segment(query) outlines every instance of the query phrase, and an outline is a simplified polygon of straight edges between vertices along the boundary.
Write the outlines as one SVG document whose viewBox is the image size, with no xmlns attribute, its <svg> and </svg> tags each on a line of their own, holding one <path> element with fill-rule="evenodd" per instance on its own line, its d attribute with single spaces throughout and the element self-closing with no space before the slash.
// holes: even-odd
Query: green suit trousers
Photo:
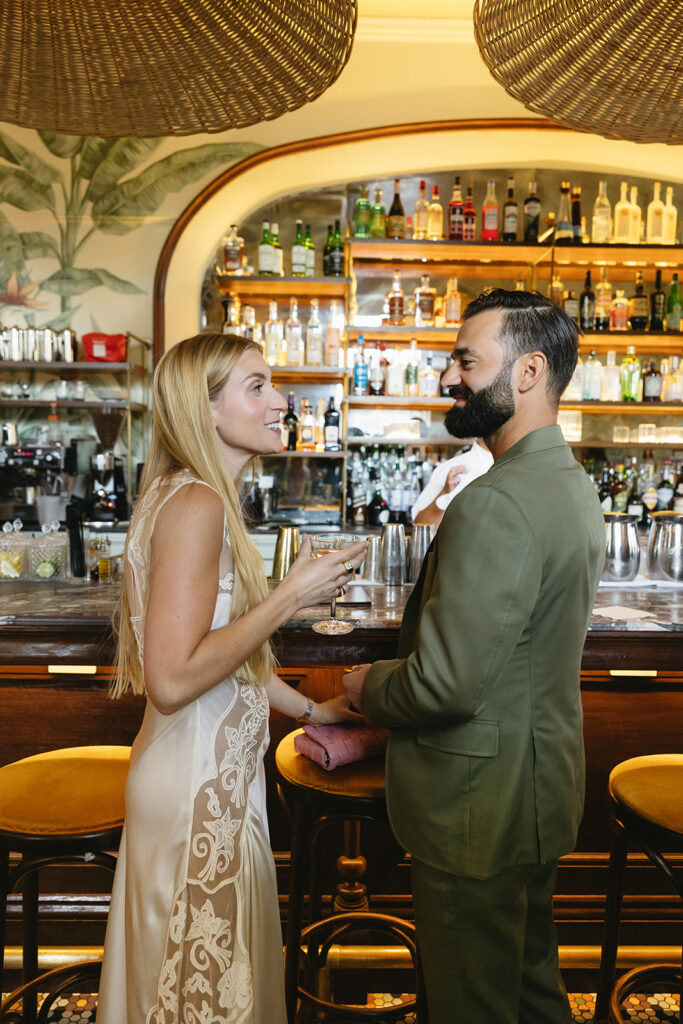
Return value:
<svg viewBox="0 0 683 1024">
<path fill-rule="evenodd" d="M 557 945 L 551 900 L 557 873 L 557 863 L 515 866 L 485 880 L 446 873 L 413 859 L 412 883 L 419 948 L 429 1007 L 429 1024 L 571 1024 L 572 1017 L 566 992 L 559 970 Z"/>
</svg>

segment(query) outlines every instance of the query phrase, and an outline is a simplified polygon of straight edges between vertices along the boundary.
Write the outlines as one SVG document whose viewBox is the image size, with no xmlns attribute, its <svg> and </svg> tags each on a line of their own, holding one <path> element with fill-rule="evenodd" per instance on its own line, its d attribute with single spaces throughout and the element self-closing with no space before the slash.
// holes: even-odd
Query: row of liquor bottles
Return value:
<svg viewBox="0 0 683 1024">
<path fill-rule="evenodd" d="M 654 359 L 641 363 L 633 346 L 629 346 L 626 354 L 618 366 L 615 351 L 608 351 L 605 364 L 598 357 L 594 349 L 585 361 L 579 358 L 574 374 L 563 396 L 563 401 L 640 402 L 674 402 L 683 400 L 683 368 L 677 355 L 662 360 L 659 367 Z"/>
<path fill-rule="evenodd" d="M 374 189 L 374 202 L 370 202 L 367 185 L 362 185 L 354 205 L 352 231 L 355 238 L 411 238 L 416 240 L 491 241 L 538 243 L 553 241 L 557 244 L 575 245 L 590 242 L 601 244 L 676 244 L 677 209 L 673 202 L 673 186 L 666 187 L 666 203 L 661 200 L 661 182 L 653 182 L 653 195 L 644 214 L 638 201 L 638 187 L 621 181 L 620 198 L 613 208 L 607 193 L 607 181 L 601 181 L 593 204 L 590 231 L 582 207 L 582 188 L 562 181 L 556 209 L 547 211 L 545 225 L 541 224 L 542 204 L 534 180 L 529 183 L 528 193 L 521 205 L 515 195 L 515 181 L 511 175 L 507 182 L 507 197 L 499 204 L 495 179 L 489 179 L 480 217 L 474 203 L 472 186 L 468 186 L 464 198 L 459 176 L 455 176 L 451 198 L 446 207 L 442 204 L 438 185 L 432 185 L 430 202 L 427 197 L 427 183 L 421 180 L 412 217 L 406 216 L 400 193 L 400 179 L 395 179 L 393 200 L 387 214 L 380 187 Z"/>
<path fill-rule="evenodd" d="M 584 468 L 592 480 L 604 511 L 625 512 L 639 517 L 639 524 L 644 528 L 648 528 L 651 512 L 672 511 L 683 514 L 683 460 L 663 460 L 660 466 L 656 464 L 650 450 L 645 449 L 641 460 L 632 455 L 625 463 L 603 463 L 602 467 L 591 458 L 583 460 Z"/>
<path fill-rule="evenodd" d="M 647 295 L 642 271 L 636 271 L 634 290 L 628 298 L 623 289 L 614 290 L 607 277 L 607 268 L 602 266 L 599 279 L 593 288 L 591 269 L 586 272 L 583 289 L 577 297 L 572 289 L 566 290 L 558 274 L 553 275 L 548 290 L 549 298 L 575 320 L 583 331 L 643 331 L 681 333 L 682 303 L 678 274 L 673 273 L 667 289 L 663 287 L 662 270 L 657 268 L 654 289 Z"/>
<path fill-rule="evenodd" d="M 289 451 L 323 451 L 336 452 L 341 450 L 340 413 L 335 407 L 334 397 L 330 396 L 326 407 L 324 398 L 319 398 L 315 413 L 307 398 L 303 397 L 300 403 L 298 416 L 295 409 L 295 393 L 290 391 L 288 397 L 288 408 L 281 418 L 281 434 L 284 448 Z"/>
</svg>

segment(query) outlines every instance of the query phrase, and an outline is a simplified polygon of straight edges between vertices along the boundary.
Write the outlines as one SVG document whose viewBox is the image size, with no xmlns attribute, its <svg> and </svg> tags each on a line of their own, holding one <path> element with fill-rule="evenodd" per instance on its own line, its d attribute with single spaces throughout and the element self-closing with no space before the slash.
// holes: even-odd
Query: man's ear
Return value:
<svg viewBox="0 0 683 1024">
<path fill-rule="evenodd" d="M 518 361 L 518 373 L 517 388 L 522 393 L 529 391 L 538 384 L 540 380 L 545 380 L 547 369 L 547 358 L 541 351 L 535 351 L 522 355 Z"/>
</svg>

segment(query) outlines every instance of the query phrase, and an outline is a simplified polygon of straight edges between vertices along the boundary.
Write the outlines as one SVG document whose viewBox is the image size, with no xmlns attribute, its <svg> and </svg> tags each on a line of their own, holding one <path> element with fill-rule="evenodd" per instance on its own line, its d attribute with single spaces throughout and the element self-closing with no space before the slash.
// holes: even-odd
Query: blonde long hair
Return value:
<svg viewBox="0 0 683 1024">
<path fill-rule="evenodd" d="M 229 334 L 203 333 L 183 341 L 168 350 L 159 362 L 154 375 L 152 435 L 137 499 L 138 505 L 157 479 L 184 469 L 211 486 L 222 499 L 233 554 L 235 581 L 231 606 L 231 619 L 235 619 L 264 600 L 268 592 L 262 558 L 248 536 L 241 510 L 238 491 L 222 457 L 209 402 L 218 395 L 241 356 L 252 348 L 260 352 L 259 346 L 244 338 Z M 124 573 L 115 621 L 118 643 L 116 675 L 110 696 L 117 697 L 128 691 L 144 694 L 144 677 L 131 620 L 130 589 L 132 582 L 129 561 L 124 556 Z M 263 684 L 275 665 L 270 643 L 266 641 L 246 661 L 238 672 L 245 682 Z"/>
</svg>

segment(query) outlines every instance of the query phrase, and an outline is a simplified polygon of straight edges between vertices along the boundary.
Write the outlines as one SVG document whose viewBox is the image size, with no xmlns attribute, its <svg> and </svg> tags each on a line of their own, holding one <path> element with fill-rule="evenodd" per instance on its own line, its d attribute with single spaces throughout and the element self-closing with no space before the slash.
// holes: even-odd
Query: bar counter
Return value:
<svg viewBox="0 0 683 1024">
<path fill-rule="evenodd" d="M 586 809 L 575 852 L 562 859 L 556 910 L 561 945 L 594 951 L 585 959 L 592 965 L 600 942 L 610 838 L 606 794 L 607 777 L 613 765 L 634 755 L 683 751 L 683 588 L 658 588 L 602 589 L 598 594 L 584 649 L 581 678 L 586 746 Z M 129 695 L 113 703 L 107 696 L 115 650 L 110 621 L 118 595 L 118 585 L 66 581 L 57 583 L 1 583 L 0 594 L 0 764 L 50 748 L 91 743 L 131 743 L 140 724 L 145 699 Z M 338 607 L 338 617 L 352 619 L 356 627 L 351 633 L 334 637 L 321 636 L 311 629 L 312 623 L 328 616 L 328 605 L 302 610 L 277 633 L 275 640 L 282 679 L 317 701 L 341 692 L 345 666 L 395 656 L 402 612 L 410 588 L 366 587 L 369 607 Z M 652 870 L 637 855 L 630 870 L 634 895 L 626 901 L 622 944 L 653 946 L 680 943 L 680 912 L 674 896 L 663 890 Z M 397 856 L 389 838 L 373 843 L 367 882 L 378 909 L 410 914 L 407 860 Z M 289 824 L 277 797 L 272 754 L 280 738 L 293 727 L 290 719 L 271 714 L 271 747 L 266 759 L 271 839 L 276 859 L 280 894 L 288 892 Z M 101 903 L 100 919 L 106 917 L 106 903 Z M 371 863 L 379 857 L 380 872 Z"/>
</svg>

